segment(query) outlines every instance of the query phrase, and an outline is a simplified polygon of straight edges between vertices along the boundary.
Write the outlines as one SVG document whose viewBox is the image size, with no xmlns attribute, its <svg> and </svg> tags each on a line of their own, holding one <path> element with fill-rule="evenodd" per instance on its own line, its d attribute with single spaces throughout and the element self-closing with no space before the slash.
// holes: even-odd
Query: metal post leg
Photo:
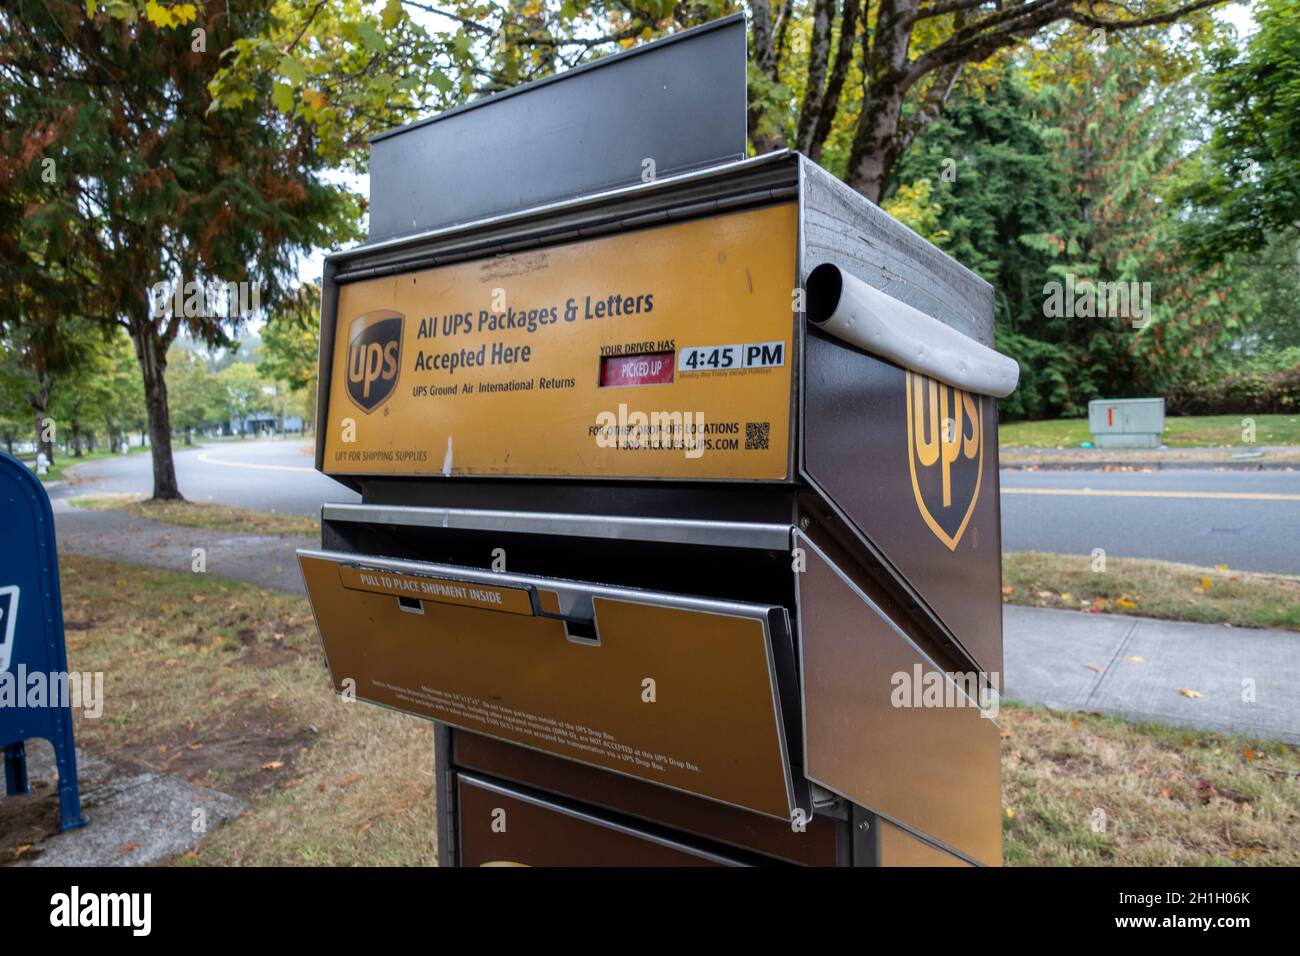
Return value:
<svg viewBox="0 0 1300 956">
<path fill-rule="evenodd" d="M 75 751 L 70 728 L 65 722 L 64 745 L 56 748 L 56 761 L 58 772 L 58 784 L 60 803 L 61 821 L 60 830 L 67 830 L 84 826 L 84 820 L 81 813 Z"/>
<path fill-rule="evenodd" d="M 29 791 L 25 746 L 24 741 L 4 746 L 4 772 L 7 795 L 26 795 Z"/>
</svg>

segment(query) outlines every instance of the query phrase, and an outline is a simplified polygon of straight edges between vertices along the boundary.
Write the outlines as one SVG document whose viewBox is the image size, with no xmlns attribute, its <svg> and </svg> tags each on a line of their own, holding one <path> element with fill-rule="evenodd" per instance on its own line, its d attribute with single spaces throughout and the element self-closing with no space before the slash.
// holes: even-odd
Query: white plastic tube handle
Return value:
<svg viewBox="0 0 1300 956">
<path fill-rule="evenodd" d="M 1018 383 L 1019 365 L 1015 360 L 981 344 L 961 332 L 871 286 L 828 262 L 814 268 L 806 281 L 806 316 L 812 325 L 848 343 L 901 366 L 963 390 L 1000 398 L 1012 393 Z"/>
</svg>

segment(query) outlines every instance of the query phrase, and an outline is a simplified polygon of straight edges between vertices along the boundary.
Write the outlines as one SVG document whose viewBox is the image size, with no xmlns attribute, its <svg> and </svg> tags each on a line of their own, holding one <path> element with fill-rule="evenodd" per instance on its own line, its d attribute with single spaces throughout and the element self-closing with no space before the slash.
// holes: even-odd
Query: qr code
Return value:
<svg viewBox="0 0 1300 956">
<path fill-rule="evenodd" d="M 769 449 L 770 427 L 770 422 L 747 422 L 745 426 L 746 435 L 745 450 L 765 450 Z"/>
</svg>

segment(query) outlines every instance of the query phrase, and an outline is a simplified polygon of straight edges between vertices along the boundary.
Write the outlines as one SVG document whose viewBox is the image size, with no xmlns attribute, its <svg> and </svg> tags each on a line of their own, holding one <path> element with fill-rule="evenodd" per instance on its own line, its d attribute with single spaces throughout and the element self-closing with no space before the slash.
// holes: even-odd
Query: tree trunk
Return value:
<svg viewBox="0 0 1300 956">
<path fill-rule="evenodd" d="M 78 419 L 72 419 L 71 424 L 72 436 L 73 456 L 77 458 L 83 457 L 82 439 L 80 425 Z"/>
<path fill-rule="evenodd" d="M 54 462 L 54 447 L 52 430 L 47 427 L 47 413 L 51 392 L 51 383 L 47 375 L 40 375 L 36 388 L 26 396 L 35 416 L 36 438 L 36 449 L 38 454 L 44 453 L 48 463 L 52 466 Z"/>
<path fill-rule="evenodd" d="M 183 500 L 176 479 L 172 449 L 170 419 L 165 374 L 167 345 L 144 308 L 132 323 L 131 331 L 143 377 L 153 471 L 153 500 Z"/>
<path fill-rule="evenodd" d="M 186 426 L 184 430 L 184 438 L 186 446 L 190 446 L 193 444 L 192 437 L 192 426 Z"/>
<path fill-rule="evenodd" d="M 882 0 L 874 30 L 864 32 L 863 47 L 865 82 L 864 99 L 849 159 L 846 182 L 873 202 L 879 203 L 899 152 L 899 123 L 907 87 L 906 67 L 912 26 L 906 14 L 911 10 L 900 11 L 893 0 Z"/>
<path fill-rule="evenodd" d="M 755 0 L 751 5 L 751 39 L 753 51 L 753 68 L 768 80 L 775 82 L 777 73 L 777 60 L 776 39 L 773 19 L 772 0 Z M 752 95 L 747 118 L 748 134 L 756 154 L 763 154 L 782 148 L 784 144 L 780 135 L 771 131 L 763 131 L 759 128 L 764 115 L 764 101 L 762 97 Z"/>
</svg>

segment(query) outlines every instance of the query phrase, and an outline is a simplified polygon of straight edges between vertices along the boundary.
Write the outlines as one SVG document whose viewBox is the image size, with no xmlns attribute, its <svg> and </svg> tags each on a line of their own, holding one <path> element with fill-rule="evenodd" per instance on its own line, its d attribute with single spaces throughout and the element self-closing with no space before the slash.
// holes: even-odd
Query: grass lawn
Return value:
<svg viewBox="0 0 1300 956">
<path fill-rule="evenodd" d="M 78 745 L 108 756 L 137 760 L 203 785 L 244 797 L 252 804 L 242 817 L 212 831 L 180 864 L 432 865 L 436 860 L 432 723 L 373 706 L 342 701 L 332 692 L 308 604 L 303 598 L 197 574 L 168 572 L 66 555 L 61 561 L 70 668 L 104 672 L 105 711 L 99 719 L 74 718 Z"/>
<path fill-rule="evenodd" d="M 1243 446 L 1242 423 L 1244 416 L 1234 415 L 1167 417 L 1164 441 L 1169 447 Z M 1004 423 L 999 428 L 999 442 L 1002 447 L 1078 447 L 1081 442 L 1093 441 L 1086 418 Z M 1256 425 L 1255 445 L 1300 445 L 1300 415 L 1261 414 L 1252 416 Z"/>
<path fill-rule="evenodd" d="M 122 510 L 134 515 L 173 525 L 249 534 L 316 537 L 320 534 L 319 517 L 258 511 L 219 504 L 184 501 L 174 502 L 157 502 L 145 499 L 140 495 L 125 494 L 75 498 L 70 501 L 74 507 Z"/>
<path fill-rule="evenodd" d="M 1020 551 L 1003 555 L 1003 603 L 1135 615 L 1174 620 L 1300 630 L 1300 577 L 1211 569 L 1157 560 L 1108 558 L 1105 572 L 1093 572 L 1091 557 Z"/>
<path fill-rule="evenodd" d="M 75 718 L 78 745 L 105 756 L 137 761 L 249 800 L 247 812 L 207 834 L 195 850 L 171 862 L 220 865 L 429 865 L 436 861 L 432 724 L 364 703 L 345 703 L 333 695 L 305 599 L 210 578 L 67 555 L 61 563 L 70 668 L 105 672 L 105 711 L 100 719 Z M 1005 705 L 1002 711 L 1005 855 L 1012 864 L 1300 864 L 1300 752 L 1279 744 Z M 0 860 L 11 858 L 16 848 L 0 833 Z M 1095 808 L 1105 811 L 1104 826 L 1094 829 Z"/>
<path fill-rule="evenodd" d="M 1300 863 L 1300 751 L 1281 745 L 1223 735 L 1136 724 L 1092 714 L 1072 714 L 1004 705 L 997 721 L 1002 729 L 1002 780 L 1004 811 L 1004 855 L 1007 865 L 1085 865 L 1194 866 L 1250 864 L 1295 866 Z"/>
</svg>

